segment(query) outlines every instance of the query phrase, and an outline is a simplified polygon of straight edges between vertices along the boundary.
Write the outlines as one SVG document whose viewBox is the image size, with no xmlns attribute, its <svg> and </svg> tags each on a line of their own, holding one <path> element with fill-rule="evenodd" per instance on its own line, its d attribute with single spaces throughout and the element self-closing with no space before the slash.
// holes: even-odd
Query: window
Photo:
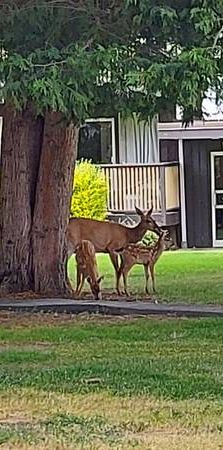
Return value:
<svg viewBox="0 0 223 450">
<path fill-rule="evenodd" d="M 78 154 L 78 159 L 91 159 L 93 163 L 103 164 L 107 164 L 114 163 L 116 159 L 115 154 L 115 125 L 114 118 L 104 118 L 100 119 L 88 119 L 82 127 L 81 127 L 79 135 Z"/>
</svg>

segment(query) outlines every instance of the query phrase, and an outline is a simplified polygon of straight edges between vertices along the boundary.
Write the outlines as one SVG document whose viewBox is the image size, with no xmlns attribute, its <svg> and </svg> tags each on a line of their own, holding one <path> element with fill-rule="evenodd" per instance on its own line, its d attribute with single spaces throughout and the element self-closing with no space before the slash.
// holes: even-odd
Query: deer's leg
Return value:
<svg viewBox="0 0 223 450">
<path fill-rule="evenodd" d="M 153 293 L 156 293 L 155 284 L 155 275 L 154 270 L 154 266 L 153 264 L 150 268 L 150 272 L 152 280 Z M 156 305 L 158 302 L 158 301 L 156 298 L 155 301 Z"/>
<path fill-rule="evenodd" d="M 118 287 L 117 289 L 119 282 L 120 277 L 119 274 L 119 266 L 118 257 L 117 253 L 113 252 L 114 251 L 109 251 L 109 255 L 112 263 L 115 270 L 116 282 L 116 288 L 118 292 Z M 118 278 L 119 275 L 119 280 Z"/>
<path fill-rule="evenodd" d="M 123 272 L 123 279 L 124 287 L 124 291 L 127 297 L 128 295 L 129 297 L 129 294 L 127 290 L 127 278 L 129 270 L 126 270 L 126 268 Z"/>
<path fill-rule="evenodd" d="M 80 285 L 81 280 L 81 276 L 78 264 L 76 267 L 76 287 L 75 294 L 77 293 Z"/>
<path fill-rule="evenodd" d="M 84 277 L 83 272 L 82 274 L 77 266 L 77 282 L 75 294 L 78 296 L 79 296 L 83 287 L 84 281 Z"/>
<path fill-rule="evenodd" d="M 118 255 L 116 252 L 110 251 L 109 250 L 109 255 L 112 263 L 116 272 L 117 272 L 119 268 Z"/>
<path fill-rule="evenodd" d="M 123 273 L 123 263 L 124 263 L 122 255 L 120 255 L 121 259 L 121 264 L 116 274 L 116 290 L 119 296 L 120 294 L 121 296 L 120 287 L 120 281 L 122 275 L 123 275 L 122 271 Z"/>
<path fill-rule="evenodd" d="M 150 267 L 150 271 L 152 282 L 152 288 L 154 293 L 156 292 L 155 285 L 155 276 L 154 269 L 154 265 L 151 265 Z"/>
<path fill-rule="evenodd" d="M 128 264 L 125 264 L 122 270 L 123 279 L 124 285 L 124 294 L 125 292 L 126 296 L 129 296 L 129 294 L 127 290 L 127 277 L 130 270 L 133 266 L 134 264 L 135 263 L 130 261 Z"/>
<path fill-rule="evenodd" d="M 144 264 L 145 282 L 146 281 L 145 287 L 145 291 L 148 296 L 149 294 L 149 286 L 148 288 L 149 280 L 149 268 L 147 264 Z"/>
<path fill-rule="evenodd" d="M 85 278 L 84 277 L 82 273 L 81 275 L 81 282 L 79 288 L 77 292 L 77 296 L 79 297 L 83 288 Z"/>
<path fill-rule="evenodd" d="M 121 266 L 119 270 L 118 268 L 118 271 L 116 275 L 116 290 L 119 296 L 120 294 L 121 296 L 120 287 L 119 289 L 120 284 L 120 280 L 122 273 Z"/>
</svg>

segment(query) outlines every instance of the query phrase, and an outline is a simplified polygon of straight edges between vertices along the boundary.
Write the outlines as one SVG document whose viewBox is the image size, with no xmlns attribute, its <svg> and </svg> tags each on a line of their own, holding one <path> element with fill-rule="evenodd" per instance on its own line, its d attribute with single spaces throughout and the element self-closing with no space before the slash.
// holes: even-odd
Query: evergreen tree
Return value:
<svg viewBox="0 0 223 450">
<path fill-rule="evenodd" d="M 119 111 L 126 115 L 134 111 L 145 118 L 175 104 L 182 106 L 186 122 L 201 114 L 201 104 L 209 87 L 216 91 L 217 99 L 222 98 L 222 28 L 223 4 L 222 0 L 96 0 L 0 0 L 0 94 L 4 101 L 1 110 L 3 117 L 3 127 L 1 161 L 0 212 L 0 279 L 2 292 L 28 290 L 55 295 L 64 295 L 67 291 L 65 268 L 66 251 L 65 234 L 68 221 L 74 168 L 80 123 L 87 117 Z"/>
</svg>

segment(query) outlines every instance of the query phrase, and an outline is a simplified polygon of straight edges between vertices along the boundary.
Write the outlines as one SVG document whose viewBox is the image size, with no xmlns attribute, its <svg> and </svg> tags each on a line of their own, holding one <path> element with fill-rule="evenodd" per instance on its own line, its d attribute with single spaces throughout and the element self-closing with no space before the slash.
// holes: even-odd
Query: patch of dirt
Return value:
<svg viewBox="0 0 223 450">
<path fill-rule="evenodd" d="M 11 350 L 15 351 L 16 350 L 30 351 L 34 351 L 38 350 L 43 351 L 50 349 L 51 347 L 52 349 L 53 343 L 45 342 L 35 342 L 32 344 L 24 345 L 24 342 L 20 342 L 22 343 L 16 343 L 11 344 L 7 343 L 0 344 L 0 353 L 3 352 Z"/>
<path fill-rule="evenodd" d="M 5 300 L 10 300 L 10 299 L 14 301 L 17 300 L 21 301 L 22 300 L 34 300 L 42 298 L 47 298 L 47 296 L 36 294 L 35 292 L 31 291 L 26 291 L 19 293 L 10 293 L 4 294 L 4 293 L 0 291 L 0 298 L 7 299 Z"/>
<path fill-rule="evenodd" d="M 0 292 L 0 299 L 11 300 L 15 301 L 28 300 L 46 299 L 55 298 L 59 299 L 62 296 L 43 295 L 38 294 L 32 291 L 26 291 L 18 293 L 10 293 L 4 294 Z M 138 297 L 136 293 L 128 296 L 124 295 L 118 296 L 116 292 L 112 290 L 108 289 L 104 289 L 102 294 L 103 296 L 103 300 L 129 301 L 137 300 L 138 301 L 148 301 L 153 303 L 157 297 L 153 295 L 147 296 L 142 296 Z M 94 300 L 91 293 L 88 291 L 83 291 L 81 296 L 81 300 Z M 73 293 L 68 295 L 64 295 L 63 298 L 79 300 Z"/>
<path fill-rule="evenodd" d="M 0 425 L 2 426 L 15 425 L 30 425 L 34 423 L 29 421 L 28 422 L 27 417 L 23 416 L 25 417 L 20 416 L 20 417 L 13 415 L 3 419 L 0 419 Z"/>
<path fill-rule="evenodd" d="M 0 311 L 0 326 L 8 329 L 23 328 L 33 328 L 41 326 L 72 326 L 76 324 L 97 323 L 120 323 L 126 321 L 131 322 L 138 319 L 137 317 L 131 316 L 114 316 L 94 314 L 83 313 L 76 315 L 72 314 L 58 313 L 37 313 L 33 314 L 29 313 L 24 313 L 10 312 Z"/>
</svg>

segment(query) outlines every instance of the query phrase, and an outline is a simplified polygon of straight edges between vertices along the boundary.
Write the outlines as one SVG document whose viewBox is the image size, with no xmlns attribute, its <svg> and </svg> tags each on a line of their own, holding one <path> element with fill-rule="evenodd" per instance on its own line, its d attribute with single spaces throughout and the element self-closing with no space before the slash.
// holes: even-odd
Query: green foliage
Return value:
<svg viewBox="0 0 223 450">
<path fill-rule="evenodd" d="M 75 169 L 74 182 L 74 190 L 71 203 L 71 215 L 77 217 L 83 217 L 101 220 L 105 219 L 107 208 L 107 182 L 101 169 L 87 160 L 83 160 L 78 162 Z"/>
<path fill-rule="evenodd" d="M 113 74 L 113 78 L 110 82 L 111 88 L 117 80 L 115 68 L 119 60 L 123 58 L 123 50 L 118 51 L 114 48 L 105 49 L 101 46 L 93 51 L 87 53 L 85 47 L 78 45 L 73 45 L 61 50 L 51 48 L 47 50 L 37 50 L 25 57 L 15 53 L 0 58 L 0 79 L 4 82 L 0 88 L 0 96 L 14 104 L 17 109 L 21 110 L 26 108 L 28 102 L 32 102 L 35 105 L 37 114 L 43 114 L 49 109 L 62 112 L 65 117 L 80 121 L 86 118 L 97 100 L 100 96 L 100 77 L 102 77 L 102 86 L 109 75 L 109 68 L 114 67 Z"/>
<path fill-rule="evenodd" d="M 147 231 L 144 236 L 141 242 L 143 244 L 146 246 L 150 246 L 156 243 L 158 239 L 158 236 L 154 233 L 150 231 Z"/>
<path fill-rule="evenodd" d="M 32 102 L 38 113 L 43 114 L 48 109 L 61 112 L 69 119 L 81 121 L 96 114 L 112 114 L 116 111 L 121 111 L 126 114 L 136 111 L 144 117 L 151 116 L 163 109 L 168 109 L 170 104 L 177 104 L 183 108 L 185 121 L 192 119 L 200 111 L 202 100 L 206 97 L 208 88 L 214 89 L 218 100 L 223 98 L 223 83 L 222 79 L 223 63 L 222 53 L 223 41 L 222 25 L 223 9 L 222 0 L 195 0 L 190 2 L 170 0 L 106 0 L 102 2 L 67 0 L 58 0 L 54 2 L 43 0 L 10 0 L 6 2 L 0 2 L 0 46 L 5 51 L 0 52 L 0 79 L 4 84 L 0 91 L 0 95 L 20 109 L 26 108 L 27 102 Z"/>
</svg>

